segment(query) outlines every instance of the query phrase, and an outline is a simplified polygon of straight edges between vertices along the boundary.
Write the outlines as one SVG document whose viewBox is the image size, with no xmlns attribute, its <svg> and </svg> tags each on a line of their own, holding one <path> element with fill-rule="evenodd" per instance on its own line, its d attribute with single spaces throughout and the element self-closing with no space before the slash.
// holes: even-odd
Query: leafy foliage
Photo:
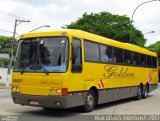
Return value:
<svg viewBox="0 0 160 121">
<path fill-rule="evenodd" d="M 11 47 L 13 39 L 12 37 L 0 36 L 0 53 L 3 53 L 10 54 Z M 18 43 L 15 39 L 14 44 L 14 55 L 15 55 L 17 47 L 17 43 Z"/>
<path fill-rule="evenodd" d="M 155 42 L 157 43 L 152 44 L 147 47 L 148 49 L 157 53 L 158 54 L 160 54 L 160 41 Z"/>
<path fill-rule="evenodd" d="M 0 36 L 0 53 L 9 53 L 11 46 L 11 42 L 12 38 L 10 37 Z"/>
<path fill-rule="evenodd" d="M 160 41 L 157 41 L 157 42 L 148 46 L 147 49 L 148 49 L 157 53 L 159 57 L 159 65 L 160 63 Z"/>
<path fill-rule="evenodd" d="M 65 27 L 63 28 L 74 29 L 78 29 L 93 33 L 99 35 L 109 38 L 119 41 L 125 42 L 129 43 L 130 37 L 130 29 L 132 25 L 132 43 L 143 47 L 146 42 L 146 40 L 143 35 L 141 31 L 136 29 L 131 23 L 130 18 L 125 16 L 114 15 L 108 12 L 101 12 L 99 13 L 93 13 L 89 14 L 85 13 L 82 15 L 82 18 L 80 18 L 76 21 L 71 23 L 71 24 L 63 26 Z"/>
</svg>

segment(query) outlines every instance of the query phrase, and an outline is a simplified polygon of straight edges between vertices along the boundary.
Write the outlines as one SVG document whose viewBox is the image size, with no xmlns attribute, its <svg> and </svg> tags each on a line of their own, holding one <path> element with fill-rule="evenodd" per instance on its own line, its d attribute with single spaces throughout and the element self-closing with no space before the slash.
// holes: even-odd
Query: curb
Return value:
<svg viewBox="0 0 160 121">
<path fill-rule="evenodd" d="M 0 89 L 6 89 L 10 90 L 10 87 L 0 87 Z"/>
<path fill-rule="evenodd" d="M 0 86 L 0 89 L 11 89 L 10 85 L 9 87 L 5 86 L 4 86 Z"/>
</svg>

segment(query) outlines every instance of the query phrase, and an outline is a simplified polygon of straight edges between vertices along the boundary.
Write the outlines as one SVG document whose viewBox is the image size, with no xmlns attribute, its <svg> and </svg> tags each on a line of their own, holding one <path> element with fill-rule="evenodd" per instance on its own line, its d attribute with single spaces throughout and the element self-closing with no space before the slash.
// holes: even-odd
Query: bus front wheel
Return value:
<svg viewBox="0 0 160 121">
<path fill-rule="evenodd" d="M 96 100 L 95 102 L 96 98 L 94 92 L 91 90 L 90 89 L 86 96 L 85 103 L 83 107 L 84 111 L 86 112 L 90 112 L 95 108 Z"/>
</svg>

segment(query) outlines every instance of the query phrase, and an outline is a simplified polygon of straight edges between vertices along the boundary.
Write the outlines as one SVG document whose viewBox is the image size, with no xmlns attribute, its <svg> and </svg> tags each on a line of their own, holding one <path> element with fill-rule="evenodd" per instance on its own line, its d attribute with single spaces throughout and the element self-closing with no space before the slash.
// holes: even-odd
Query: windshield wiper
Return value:
<svg viewBox="0 0 160 121">
<path fill-rule="evenodd" d="M 47 75 L 49 75 L 49 71 L 45 69 L 46 68 L 42 65 L 31 65 L 30 68 L 29 66 L 27 70 L 32 70 L 32 71 L 44 69 L 43 70 Z M 25 72 L 26 68 L 25 66 L 24 68 L 22 68 L 21 74 L 23 74 Z"/>
<path fill-rule="evenodd" d="M 21 75 L 25 72 L 26 68 L 25 66 L 23 69 L 22 67 Z"/>
<path fill-rule="evenodd" d="M 49 75 L 49 71 L 44 68 L 46 67 L 42 66 L 43 69 L 46 74 Z"/>
<path fill-rule="evenodd" d="M 35 70 L 34 71 L 43 69 L 44 72 L 48 75 L 49 75 L 48 69 L 47 71 L 43 65 L 32 65 L 28 68 L 31 70 Z"/>
</svg>

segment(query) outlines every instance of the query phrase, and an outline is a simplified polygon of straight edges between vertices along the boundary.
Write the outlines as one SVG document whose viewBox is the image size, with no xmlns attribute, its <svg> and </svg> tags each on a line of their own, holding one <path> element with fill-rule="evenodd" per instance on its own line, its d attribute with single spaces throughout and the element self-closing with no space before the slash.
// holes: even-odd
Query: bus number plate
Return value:
<svg viewBox="0 0 160 121">
<path fill-rule="evenodd" d="M 39 102 L 37 101 L 29 101 L 30 105 L 39 105 Z"/>
</svg>

